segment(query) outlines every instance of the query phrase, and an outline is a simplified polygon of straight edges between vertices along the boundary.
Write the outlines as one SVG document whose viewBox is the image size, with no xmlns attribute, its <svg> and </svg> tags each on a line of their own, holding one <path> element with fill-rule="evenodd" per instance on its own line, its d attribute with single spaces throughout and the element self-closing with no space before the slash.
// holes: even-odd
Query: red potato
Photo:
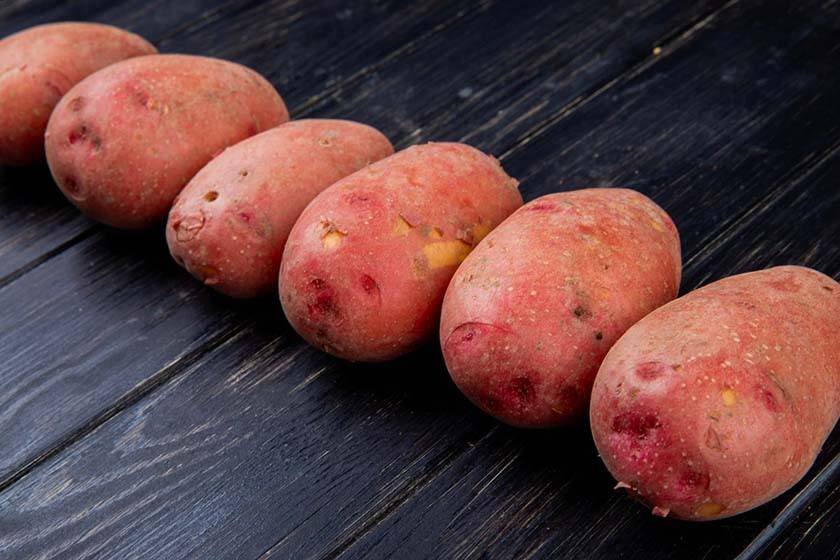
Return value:
<svg viewBox="0 0 840 560">
<path fill-rule="evenodd" d="M 840 284 L 818 272 L 803 267 L 785 266 L 729 277 L 692 292 L 656 310 L 627 331 L 606 356 L 595 381 L 590 413 L 593 438 L 607 467 L 620 484 L 652 506 L 656 514 L 692 520 L 707 520 L 731 516 L 758 506 L 790 488 L 806 473 L 840 415 Z"/>
<path fill-rule="evenodd" d="M 394 152 L 388 139 L 373 127 L 349 121 L 311 119 L 290 122 L 252 137 L 228 149 L 205 166 L 180 194 L 170 213 L 166 232 L 169 248 L 175 260 L 201 281 L 232 297 L 256 297 L 270 292 L 276 288 L 282 253 L 288 235 L 301 212 L 316 195 L 336 181 Z"/>
<path fill-rule="evenodd" d="M 46 135 L 46 155 L 54 178 L 65 195 L 86 214 L 96 220 L 115 227 L 136 228 L 146 227 L 166 216 L 174 197 L 203 166 L 227 147 L 288 120 L 288 113 L 281 97 L 267 81 L 255 72 L 238 64 L 211 58 L 182 55 L 154 55 L 135 58 L 114 64 L 90 76 L 72 88 L 58 104 L 49 122 Z"/>
<path fill-rule="evenodd" d="M 40 161 L 44 155 L 44 135 L 50 115 L 61 97 L 80 80 L 106 66 L 128 58 L 156 53 L 156 49 L 141 37 L 115 27 L 97 24 L 68 22 L 36 26 L 9 36 L 0 41 L 0 164 L 15 165 L 29 165 Z"/>
<path fill-rule="evenodd" d="M 651 311 L 677 296 L 681 269 L 679 236 L 669 216 L 648 198 L 630 189 L 594 188 L 543 196 L 526 204 L 490 233 L 461 265 L 450 283 L 443 303 L 440 336 L 445 361 L 453 381 L 474 404 L 503 422 L 519 427 L 538 428 L 558 426 L 578 419 L 584 414 L 598 367 L 612 344 L 631 326 Z"/>
<path fill-rule="evenodd" d="M 478 241 L 523 203 L 515 180 L 507 176 L 496 160 L 467 145 L 454 143 L 433 143 L 406 149 L 345 178 L 321 193 L 304 211 L 287 240 L 280 273 L 280 290 L 282 306 L 292 326 L 310 343 L 334 355 L 353 361 L 382 361 L 404 354 L 430 338 L 435 328 L 447 283 L 460 263 Z"/>
</svg>

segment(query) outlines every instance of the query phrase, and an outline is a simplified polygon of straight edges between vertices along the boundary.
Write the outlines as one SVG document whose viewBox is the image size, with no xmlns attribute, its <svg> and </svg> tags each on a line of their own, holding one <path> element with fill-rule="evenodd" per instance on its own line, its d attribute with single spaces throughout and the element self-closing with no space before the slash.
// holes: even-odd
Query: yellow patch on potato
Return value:
<svg viewBox="0 0 840 560">
<path fill-rule="evenodd" d="M 732 388 L 727 388 L 721 391 L 721 397 L 725 406 L 730 407 L 735 405 L 737 401 L 736 393 Z"/>
<path fill-rule="evenodd" d="M 709 517 L 714 516 L 720 514 L 724 510 L 724 506 L 718 503 L 711 502 L 700 505 L 697 509 L 697 515 L 703 517 Z"/>
<path fill-rule="evenodd" d="M 443 233 L 439 228 L 435 227 L 429 229 L 428 233 L 428 237 L 432 239 L 442 239 L 443 237 Z"/>
<path fill-rule="evenodd" d="M 473 228 L 473 235 L 475 244 L 481 241 L 491 230 L 491 229 L 488 225 L 483 223 L 478 223 Z"/>
<path fill-rule="evenodd" d="M 432 269 L 458 265 L 464 260 L 471 250 L 471 246 L 463 241 L 457 240 L 453 241 L 444 241 L 427 244 L 423 247 L 423 251 L 428 267 Z"/>
<path fill-rule="evenodd" d="M 333 249 L 340 245 L 344 237 L 346 237 L 347 232 L 339 229 L 335 224 L 328 220 L 323 220 L 321 223 L 323 230 L 321 237 L 322 246 L 327 249 Z"/>
</svg>

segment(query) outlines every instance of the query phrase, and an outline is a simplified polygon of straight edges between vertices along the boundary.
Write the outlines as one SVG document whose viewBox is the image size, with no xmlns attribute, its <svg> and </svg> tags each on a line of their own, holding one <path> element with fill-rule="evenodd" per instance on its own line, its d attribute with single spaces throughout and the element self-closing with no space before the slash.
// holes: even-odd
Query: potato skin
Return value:
<svg viewBox="0 0 840 560">
<path fill-rule="evenodd" d="M 268 82 L 254 71 L 234 63 L 211 58 L 185 55 L 152 55 L 122 61 L 97 72 L 76 85 L 62 98 L 49 121 L 46 136 L 46 155 L 54 178 L 65 195 L 88 216 L 109 225 L 122 228 L 139 228 L 148 226 L 166 215 L 175 196 L 204 165 L 228 146 L 288 120 L 288 113 L 280 96 Z"/>
<path fill-rule="evenodd" d="M 169 249 L 175 260 L 201 281 L 230 296 L 243 298 L 260 296 L 275 291 L 284 245 L 293 225 L 307 204 L 320 192 L 338 180 L 392 154 L 393 148 L 387 138 L 374 128 L 357 122 L 323 119 L 311 119 L 289 122 L 245 140 L 227 149 L 203 168 L 179 195 L 169 215 L 166 233 Z"/>
<path fill-rule="evenodd" d="M 827 276 L 805 267 L 783 266 L 726 278 L 690 293 L 651 313 L 628 331 L 609 352 L 600 369 L 594 386 L 590 414 L 594 442 L 612 475 L 626 488 L 653 506 L 655 512 L 693 521 L 727 517 L 754 508 L 788 489 L 806 473 L 837 420 L 840 408 L 840 285 Z"/>
<path fill-rule="evenodd" d="M 474 404 L 503 422 L 519 427 L 544 428 L 566 424 L 583 417 L 596 373 L 610 346 L 624 331 L 649 312 L 677 296 L 681 270 L 679 234 L 668 215 L 651 200 L 635 191 L 615 188 L 596 188 L 545 195 L 524 205 L 485 238 L 458 269 L 447 290 L 442 309 L 440 340 L 446 364 L 453 381 Z"/>
<path fill-rule="evenodd" d="M 332 354 L 353 361 L 383 361 L 404 354 L 428 339 L 435 329 L 445 288 L 456 268 L 477 241 L 523 203 L 515 181 L 506 174 L 496 160 L 467 145 L 454 143 L 432 143 L 411 147 L 347 177 L 321 193 L 304 211 L 287 240 L 280 273 L 280 296 L 286 316 L 298 333 L 312 344 Z"/>
<path fill-rule="evenodd" d="M 44 158 L 44 135 L 50 115 L 61 97 L 76 83 L 101 68 L 128 58 L 156 53 L 155 47 L 137 35 L 115 27 L 99 24 L 66 22 L 36 26 L 11 35 L 0 41 L 0 164 L 23 166 L 36 163 Z"/>
</svg>

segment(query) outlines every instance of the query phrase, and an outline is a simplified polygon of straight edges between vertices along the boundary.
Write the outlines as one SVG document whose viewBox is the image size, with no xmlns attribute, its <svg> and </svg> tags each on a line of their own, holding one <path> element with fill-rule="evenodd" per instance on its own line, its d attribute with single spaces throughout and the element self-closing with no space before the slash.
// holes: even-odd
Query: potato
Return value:
<svg viewBox="0 0 840 560">
<path fill-rule="evenodd" d="M 305 340 L 329 353 L 352 361 L 382 361 L 404 354 L 431 337 L 437 323 L 441 303 L 449 278 L 476 243 L 522 203 L 516 181 L 507 176 L 496 160 L 467 145 L 454 143 L 432 143 L 411 147 L 343 179 L 321 193 L 304 211 L 287 240 L 280 272 L 280 299 L 289 322 Z"/>
<path fill-rule="evenodd" d="M 123 59 L 155 53 L 156 49 L 141 37 L 112 26 L 86 23 L 58 23 L 33 27 L 9 36 L 0 41 L 0 132 L 0 164 L 15 165 L 30 165 L 42 159 L 44 154 L 44 134 L 50 114 L 58 101 L 71 87 L 91 73 Z"/>
<path fill-rule="evenodd" d="M 257 133 L 287 121 L 288 113 L 282 99 L 270 84 L 256 72 L 234 63 L 211 58 L 182 55 L 152 55 L 122 61 L 93 74 L 72 88 L 58 104 L 49 122 L 46 135 L 46 155 L 54 178 L 65 195 L 88 216 L 109 225 L 122 228 L 139 228 L 148 226 L 166 215 L 175 196 L 202 167 L 225 148 Z"/>
<path fill-rule="evenodd" d="M 341 178 L 393 153 L 391 143 L 376 129 L 351 121 L 314 119 L 290 122 L 252 137 L 228 149 L 204 167 L 180 194 L 170 213 L 166 233 L 170 250 L 175 260 L 201 281 L 226 294 L 236 297 L 256 297 L 275 290 L 284 246 L 293 225 L 307 204 L 320 192 Z"/>
<path fill-rule="evenodd" d="M 610 346 L 624 331 L 652 310 L 677 296 L 681 269 L 679 236 L 669 216 L 648 198 L 630 189 L 594 188 L 543 196 L 526 204 L 490 233 L 467 258 L 452 279 L 443 303 L 440 336 L 445 361 L 453 381 L 475 405 L 502 421 L 518 427 L 543 428 L 566 424 L 584 415 L 595 375 Z"/>
<path fill-rule="evenodd" d="M 595 381 L 590 412 L 593 437 L 604 462 L 619 484 L 652 506 L 654 513 L 692 520 L 724 518 L 754 508 L 788 489 L 806 473 L 840 415 L 840 283 L 807 267 L 784 266 L 725 278 L 686 295 L 651 313 L 626 332 L 606 356 Z"/>
</svg>

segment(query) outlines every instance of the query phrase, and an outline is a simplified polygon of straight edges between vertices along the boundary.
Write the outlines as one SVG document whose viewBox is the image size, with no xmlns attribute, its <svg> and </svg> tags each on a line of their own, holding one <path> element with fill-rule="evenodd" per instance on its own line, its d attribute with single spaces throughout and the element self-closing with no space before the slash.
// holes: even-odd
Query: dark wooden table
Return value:
<svg viewBox="0 0 840 560">
<path fill-rule="evenodd" d="M 450 384 L 436 346 L 392 363 L 375 366 L 348 365 L 308 347 L 289 329 L 276 302 L 236 302 L 213 293 L 182 272 L 167 255 L 161 228 L 138 234 L 110 230 L 85 219 L 63 200 L 44 169 L 1 169 L 0 188 L 0 558 L 541 558 L 838 558 L 840 548 L 840 433 L 836 430 L 807 476 L 793 491 L 752 512 L 720 522 L 695 524 L 660 519 L 615 491 L 583 424 L 558 431 L 526 432 L 500 425 L 471 407 Z M 104 21 L 142 33 L 166 52 L 187 52 L 227 58 L 253 67 L 275 83 L 296 117 L 346 117 L 378 126 L 400 147 L 430 140 L 462 140 L 495 154 L 521 183 L 526 200 L 548 192 L 597 185 L 623 185 L 645 192 L 669 211 L 680 228 L 685 253 L 684 292 L 725 275 L 785 263 L 805 264 L 840 279 L 840 2 L 763 0 L 483 1 L 145 0 L 5 0 L 0 6 L 0 36 L 37 23 L 67 19 Z"/>
</svg>

